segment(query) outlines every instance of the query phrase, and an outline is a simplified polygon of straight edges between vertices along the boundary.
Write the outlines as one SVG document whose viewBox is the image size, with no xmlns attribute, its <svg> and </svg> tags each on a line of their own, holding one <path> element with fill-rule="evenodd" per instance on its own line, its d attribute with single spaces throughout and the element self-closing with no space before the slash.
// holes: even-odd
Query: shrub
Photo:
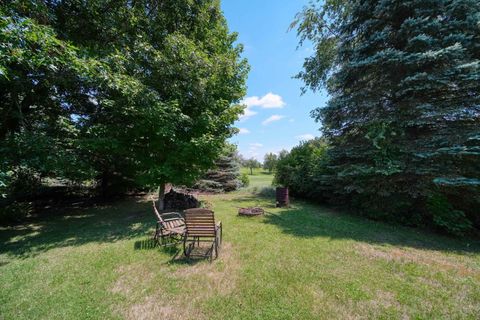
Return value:
<svg viewBox="0 0 480 320">
<path fill-rule="evenodd" d="M 317 199 L 321 193 L 322 180 L 327 171 L 327 162 L 328 164 L 327 152 L 328 146 L 324 139 L 318 138 L 306 142 L 302 142 L 300 145 L 293 148 L 290 153 L 284 153 L 280 155 L 277 163 L 274 181 L 274 185 L 281 185 L 289 188 L 291 192 L 297 195 Z"/>
<path fill-rule="evenodd" d="M 7 173 L 2 171 L 0 171 L 0 199 L 8 197 L 7 196 L 7 192 L 8 190 L 7 185 L 9 178 Z"/>
<path fill-rule="evenodd" d="M 433 223 L 438 227 L 447 232 L 454 235 L 461 236 L 470 231 L 473 227 L 471 221 L 468 220 L 464 212 L 460 210 L 455 210 L 449 202 L 447 198 L 440 194 L 434 194 L 428 199 L 427 204 L 427 208 L 433 219 Z"/>
<path fill-rule="evenodd" d="M 246 173 L 242 173 L 240 179 L 242 186 L 245 187 L 249 186 L 250 182 L 248 175 Z"/>
<path fill-rule="evenodd" d="M 258 189 L 255 190 L 255 194 L 260 197 L 272 199 L 275 199 L 276 195 L 276 192 L 274 188 L 272 187 L 264 187 L 258 190 Z"/>
<path fill-rule="evenodd" d="M 29 168 L 25 167 L 21 167 L 13 172 L 8 185 L 8 192 L 9 196 L 16 200 L 21 200 L 29 198 L 37 194 L 41 186 L 41 180 L 37 173 L 33 170 Z"/>
<path fill-rule="evenodd" d="M 0 206 L 0 223 L 19 222 L 27 216 L 32 212 L 32 204 L 28 202 L 16 202 L 16 201 L 6 205 Z"/>
</svg>

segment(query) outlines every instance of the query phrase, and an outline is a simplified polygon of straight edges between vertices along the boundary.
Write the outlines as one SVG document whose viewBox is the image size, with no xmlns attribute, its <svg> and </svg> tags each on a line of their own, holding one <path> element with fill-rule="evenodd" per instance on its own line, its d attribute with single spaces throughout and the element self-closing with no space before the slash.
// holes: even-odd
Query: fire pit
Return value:
<svg viewBox="0 0 480 320">
<path fill-rule="evenodd" d="M 247 208 L 239 208 L 238 213 L 238 215 L 243 216 L 256 216 L 264 214 L 264 210 L 262 208 L 256 207 L 251 207 Z"/>
</svg>

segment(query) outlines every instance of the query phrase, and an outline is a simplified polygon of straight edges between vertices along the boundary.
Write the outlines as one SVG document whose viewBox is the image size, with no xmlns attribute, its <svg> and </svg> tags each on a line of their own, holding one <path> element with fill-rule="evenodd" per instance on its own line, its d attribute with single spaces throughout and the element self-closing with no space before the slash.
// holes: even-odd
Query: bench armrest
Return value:
<svg viewBox="0 0 480 320">
<path fill-rule="evenodd" d="M 184 220 L 184 219 L 180 213 L 176 212 L 166 212 L 168 213 L 164 213 L 160 214 L 162 218 L 167 217 L 173 217 L 171 218 L 164 219 L 165 221 L 169 220 L 180 219 Z"/>
</svg>

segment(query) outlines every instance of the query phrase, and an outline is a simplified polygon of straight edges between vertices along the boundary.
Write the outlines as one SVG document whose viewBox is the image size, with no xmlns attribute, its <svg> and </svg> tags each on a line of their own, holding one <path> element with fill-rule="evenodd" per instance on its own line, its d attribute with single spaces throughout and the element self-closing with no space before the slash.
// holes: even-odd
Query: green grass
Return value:
<svg viewBox="0 0 480 320">
<path fill-rule="evenodd" d="M 257 171 L 251 178 L 251 186 L 235 193 L 203 197 L 213 206 L 217 217 L 224 223 L 224 241 L 219 259 L 211 263 L 200 260 L 187 262 L 170 250 L 153 247 L 148 239 L 154 227 L 154 219 L 148 201 L 141 199 L 127 200 L 94 208 L 75 208 L 68 212 L 32 221 L 24 225 L 0 229 L 0 319 L 292 319 L 344 319 L 348 318 L 397 319 L 477 319 L 480 312 L 480 243 L 456 240 L 411 229 L 373 222 L 293 199 L 291 209 L 274 208 L 274 201 L 264 189 L 271 184 L 271 176 Z M 238 206 L 263 206 L 268 213 L 263 217 L 243 218 L 236 215 Z"/>
<path fill-rule="evenodd" d="M 261 168 L 254 169 L 252 170 L 253 174 L 252 176 L 250 169 L 244 167 L 242 168 L 241 169 L 241 174 L 245 173 L 249 176 L 250 183 L 246 191 L 256 192 L 257 191 L 264 188 L 268 188 L 271 187 L 273 175 L 268 173 L 269 172 Z"/>
</svg>

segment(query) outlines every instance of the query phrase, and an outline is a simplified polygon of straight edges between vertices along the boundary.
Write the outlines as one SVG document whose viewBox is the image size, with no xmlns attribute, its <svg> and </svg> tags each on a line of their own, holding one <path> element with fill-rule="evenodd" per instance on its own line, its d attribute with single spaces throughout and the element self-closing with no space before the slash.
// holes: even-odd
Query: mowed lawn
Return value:
<svg viewBox="0 0 480 320">
<path fill-rule="evenodd" d="M 293 199 L 291 209 L 276 209 L 270 186 L 271 176 L 256 171 L 249 188 L 234 193 L 203 197 L 224 224 L 224 240 L 219 259 L 211 263 L 202 260 L 189 262 L 175 255 L 175 250 L 165 250 L 152 246 L 149 238 L 156 223 L 147 198 L 135 198 L 93 208 L 76 208 L 22 225 L 0 229 L 0 319 L 348 319 L 480 319 L 480 245 L 478 241 L 460 241 L 407 228 L 391 226 L 336 212 L 330 209 Z M 236 216 L 239 206 L 261 205 L 268 212 L 264 217 L 244 218 Z"/>
</svg>

